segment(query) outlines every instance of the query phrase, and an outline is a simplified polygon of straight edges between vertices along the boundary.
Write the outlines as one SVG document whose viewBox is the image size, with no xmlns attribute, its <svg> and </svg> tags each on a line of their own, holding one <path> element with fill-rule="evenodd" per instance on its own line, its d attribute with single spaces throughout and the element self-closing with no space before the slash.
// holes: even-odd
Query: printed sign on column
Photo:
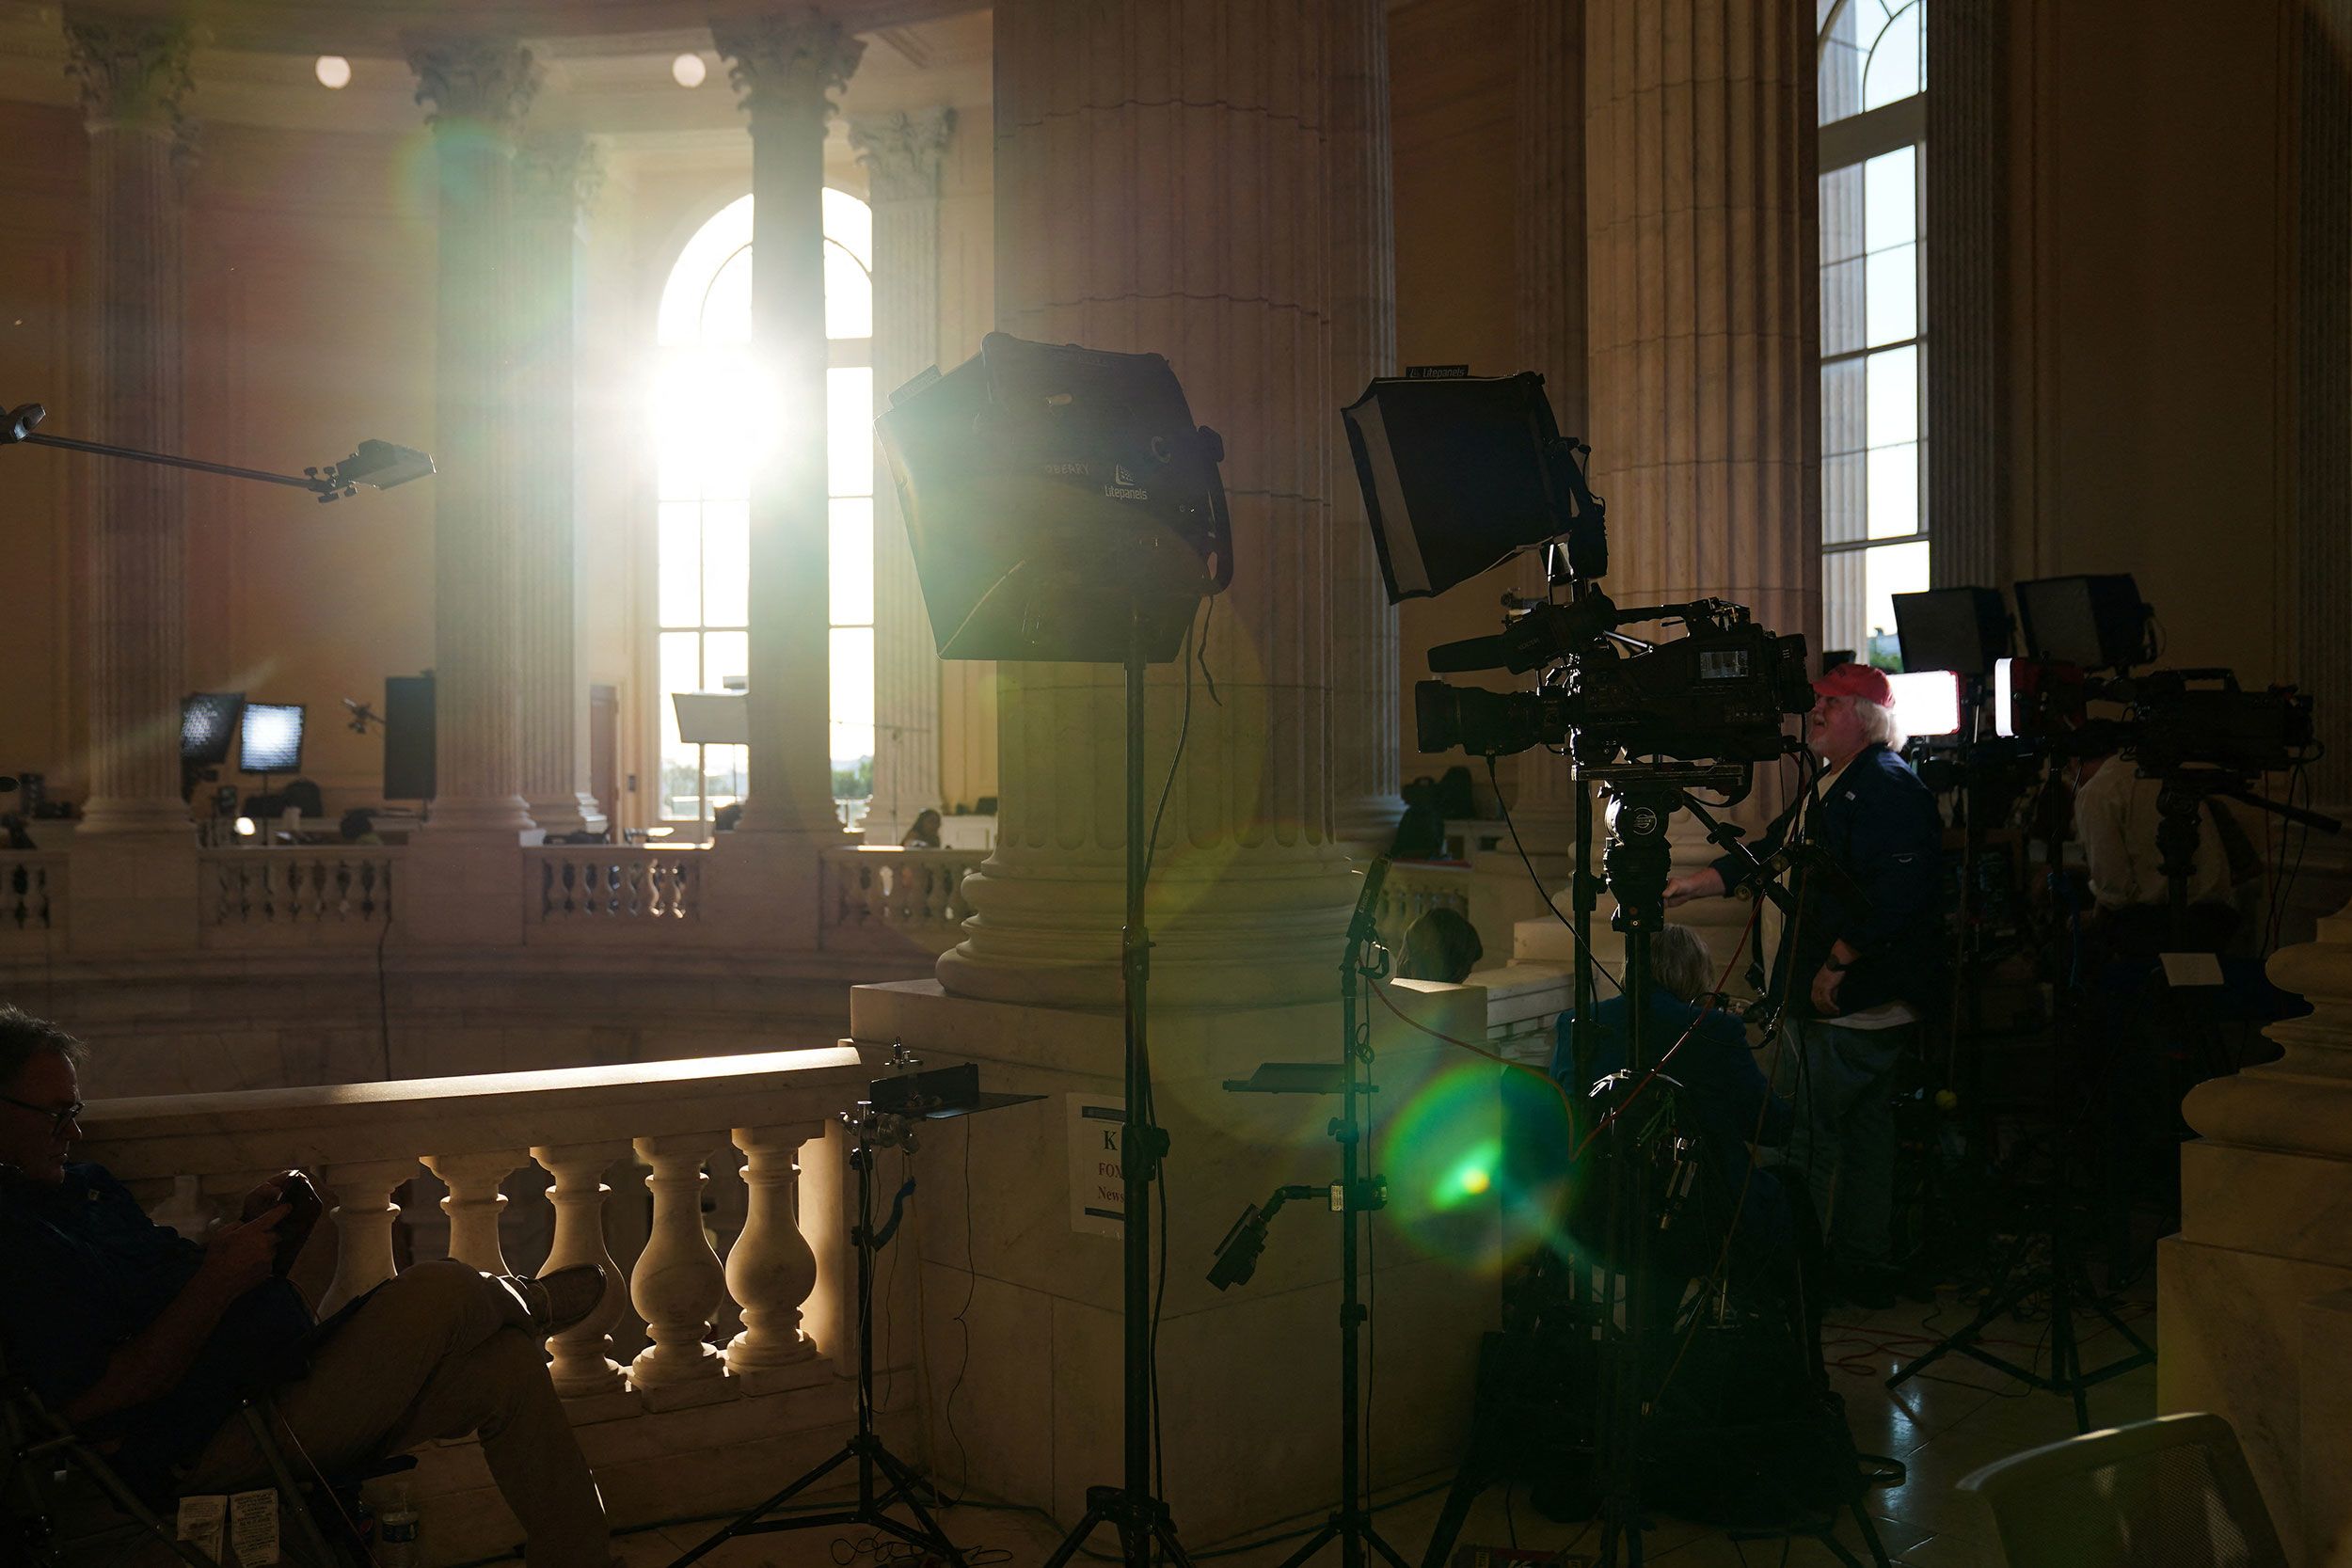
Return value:
<svg viewBox="0 0 2352 1568">
<path fill-rule="evenodd" d="M 1070 1144 L 1070 1198 L 1073 1231 L 1117 1237 L 1123 1235 L 1124 1184 L 1121 1164 L 1121 1128 L 1125 1116 L 1123 1101 L 1108 1101 L 1073 1092 L 1066 1097 Z"/>
</svg>

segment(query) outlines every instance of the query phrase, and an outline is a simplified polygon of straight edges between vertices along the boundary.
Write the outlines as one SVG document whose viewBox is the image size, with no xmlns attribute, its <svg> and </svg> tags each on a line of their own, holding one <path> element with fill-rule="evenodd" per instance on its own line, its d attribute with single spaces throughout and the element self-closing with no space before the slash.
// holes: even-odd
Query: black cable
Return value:
<svg viewBox="0 0 2352 1568">
<path fill-rule="evenodd" d="M 954 1423 L 954 1402 L 968 1370 L 970 1336 L 967 1316 L 977 1289 L 977 1259 L 975 1252 L 971 1190 L 971 1123 L 964 1121 L 963 1182 L 963 1201 L 966 1251 L 967 1291 L 963 1302 L 952 1318 L 960 1332 L 959 1366 L 944 1404 L 946 1426 L 959 1453 L 959 1497 L 969 1490 L 969 1453 Z"/>
<path fill-rule="evenodd" d="M 1610 973 L 1581 937 L 1571 917 L 1561 912 L 1532 862 L 1518 832 L 1507 803 L 1502 800 L 1494 756 L 1486 758 L 1491 786 L 1495 789 L 1500 809 L 1516 851 L 1548 909 L 1570 933 L 1591 960 L 1594 971 L 1604 978 L 1622 995 L 1623 987 L 1614 974 Z M 1572 889 L 1572 901 L 1581 890 Z"/>
</svg>

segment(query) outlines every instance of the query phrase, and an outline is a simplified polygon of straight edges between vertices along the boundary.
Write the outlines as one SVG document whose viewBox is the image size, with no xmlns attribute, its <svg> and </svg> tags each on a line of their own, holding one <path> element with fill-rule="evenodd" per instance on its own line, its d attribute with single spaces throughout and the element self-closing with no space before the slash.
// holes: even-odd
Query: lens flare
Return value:
<svg viewBox="0 0 2352 1568">
<path fill-rule="evenodd" d="M 331 90 L 339 90 L 346 87 L 352 79 L 352 68 L 348 59 L 342 56 L 327 55 L 317 57 L 314 66 L 315 78 L 325 87 Z"/>
<path fill-rule="evenodd" d="M 699 55 L 689 52 L 680 54 L 673 60 L 671 69 L 674 81 L 682 87 L 692 88 L 699 87 L 707 77 L 707 65 Z"/>
</svg>

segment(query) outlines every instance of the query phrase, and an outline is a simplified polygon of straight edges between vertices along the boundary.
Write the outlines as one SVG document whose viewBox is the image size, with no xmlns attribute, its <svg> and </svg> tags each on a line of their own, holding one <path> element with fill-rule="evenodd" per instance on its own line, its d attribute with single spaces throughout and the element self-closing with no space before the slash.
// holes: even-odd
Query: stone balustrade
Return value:
<svg viewBox="0 0 2352 1568">
<path fill-rule="evenodd" d="M 65 927 L 67 908 L 66 880 L 70 860 L 63 851 L 0 852 L 0 951 L 41 947 Z"/>
<path fill-rule="evenodd" d="M 447 1254 L 488 1273 L 509 1269 L 510 1203 L 537 1201 L 525 1171 L 543 1171 L 553 1232 L 542 1271 L 578 1262 L 603 1262 L 613 1282 L 595 1314 L 548 1343 L 551 1368 L 617 1522 L 636 1522 L 749 1502 L 788 1464 L 839 1441 L 850 1409 L 840 1382 L 855 1348 L 832 1337 L 850 1330 L 840 1150 L 832 1115 L 858 1100 L 867 1077 L 854 1050 L 843 1047 L 551 1070 L 93 1101 L 84 1115 L 85 1156 L 107 1165 L 151 1206 L 177 1193 L 170 1220 L 188 1229 L 236 1202 L 264 1173 L 293 1165 L 311 1172 L 330 1208 L 311 1248 L 332 1253 L 331 1279 L 317 1258 L 322 1315 L 393 1275 L 399 1267 L 402 1188 L 427 1169 L 446 1186 Z M 514 1541 L 512 1522 L 483 1489 L 478 1449 L 429 1452 L 418 1485 L 429 1516 L 444 1499 L 433 1530 L 436 1560 L 497 1554 Z M 739 1227 L 707 1222 L 702 1196 L 716 1179 L 749 1191 Z M 644 1323 L 646 1346 L 631 1358 L 615 1350 L 614 1334 Z M 740 1332 L 713 1331 L 740 1312 Z"/>
<path fill-rule="evenodd" d="M 1473 874 L 1468 865 L 1401 862 L 1391 864 L 1383 884 L 1377 915 L 1377 927 L 1382 942 L 1401 958 L 1406 931 L 1422 914 L 1440 906 L 1470 917 Z"/>
<path fill-rule="evenodd" d="M 964 881 L 987 858 L 986 850 L 963 848 L 913 849 L 891 847 L 850 846 L 825 851 L 822 857 L 820 945 L 828 949 L 916 948 L 938 954 L 953 947 L 961 939 L 963 921 L 973 912 L 962 893 Z"/>
<path fill-rule="evenodd" d="M 590 846 L 538 846 L 523 851 L 525 924 L 544 927 L 622 927 L 639 930 L 657 926 L 691 926 L 700 922 L 703 882 L 709 859 L 700 847 Z"/>
<path fill-rule="evenodd" d="M 242 945 L 250 942 L 375 942 L 392 916 L 393 866 L 404 851 L 393 847 L 347 846 L 287 846 L 199 850 L 198 857 L 198 919 L 205 946 Z"/>
</svg>

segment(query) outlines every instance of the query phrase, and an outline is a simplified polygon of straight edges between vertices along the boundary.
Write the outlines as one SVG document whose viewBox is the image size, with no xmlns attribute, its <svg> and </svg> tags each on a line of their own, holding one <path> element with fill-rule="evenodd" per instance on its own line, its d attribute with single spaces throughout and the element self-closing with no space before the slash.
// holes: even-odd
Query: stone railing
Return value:
<svg viewBox="0 0 2352 1568">
<path fill-rule="evenodd" d="M 199 850 L 198 896 L 199 925 L 205 945 L 239 945 L 250 942 L 375 942 L 392 917 L 393 868 L 403 851 L 389 847 L 281 847 Z"/>
<path fill-rule="evenodd" d="M 699 922 L 706 851 L 697 847 L 660 847 L 627 846 L 541 846 L 524 850 L 524 918 L 530 926 L 621 926 L 642 930 L 649 926 L 689 926 Z"/>
<path fill-rule="evenodd" d="M 912 946 L 938 953 L 952 947 L 961 939 L 962 922 L 973 912 L 963 897 L 963 880 L 987 859 L 987 851 L 976 849 L 908 849 L 892 847 L 850 847 L 824 851 L 822 859 L 820 945 L 831 949 Z"/>
<path fill-rule="evenodd" d="M 62 933 L 66 923 L 68 857 L 63 851 L 0 851 L 0 952 L 22 948 L 39 949 Z"/>
<path fill-rule="evenodd" d="M 1391 863 L 1382 888 L 1376 925 L 1382 942 L 1401 959 L 1405 934 L 1416 919 L 1432 909 L 1444 906 L 1469 918 L 1473 874 L 1470 866 L 1403 862 Z"/>
<path fill-rule="evenodd" d="M 800 1190 L 802 1149 L 827 1137 L 833 1113 L 854 1102 L 866 1080 L 855 1051 L 845 1047 L 543 1071 L 93 1101 L 83 1115 L 87 1157 L 108 1166 L 151 1205 L 178 1190 L 177 1209 L 198 1198 L 199 1212 L 168 1216 L 191 1229 L 215 1206 L 230 1209 L 262 1174 L 291 1165 L 310 1170 L 327 1200 L 331 1223 L 310 1245 L 332 1251 L 332 1274 L 317 1304 L 322 1315 L 396 1274 L 400 1188 L 428 1171 L 446 1186 L 447 1255 L 485 1272 L 507 1272 L 506 1242 L 520 1228 L 509 1202 L 540 1203 L 527 1171 L 544 1171 L 552 1238 L 540 1270 L 601 1261 L 614 1281 L 590 1318 L 548 1341 L 551 1369 L 618 1524 L 739 1505 L 699 1482 L 714 1454 L 797 1431 L 837 1443 L 847 1409 L 834 1371 L 852 1349 L 831 1338 L 849 1330 L 838 1151 L 810 1163 L 810 1192 Z M 480 1489 L 479 1461 L 445 1460 L 433 1449 L 418 1485 L 457 1512 L 434 1519 L 434 1560 L 497 1554 L 516 1538 L 496 1504 L 460 1502 Z M 631 1308 L 647 1342 L 633 1357 L 616 1358 L 613 1336 Z M 703 1193 L 714 1183 L 734 1196 L 732 1221 L 705 1218 Z M 618 1193 L 646 1170 L 650 1210 Z"/>
</svg>

